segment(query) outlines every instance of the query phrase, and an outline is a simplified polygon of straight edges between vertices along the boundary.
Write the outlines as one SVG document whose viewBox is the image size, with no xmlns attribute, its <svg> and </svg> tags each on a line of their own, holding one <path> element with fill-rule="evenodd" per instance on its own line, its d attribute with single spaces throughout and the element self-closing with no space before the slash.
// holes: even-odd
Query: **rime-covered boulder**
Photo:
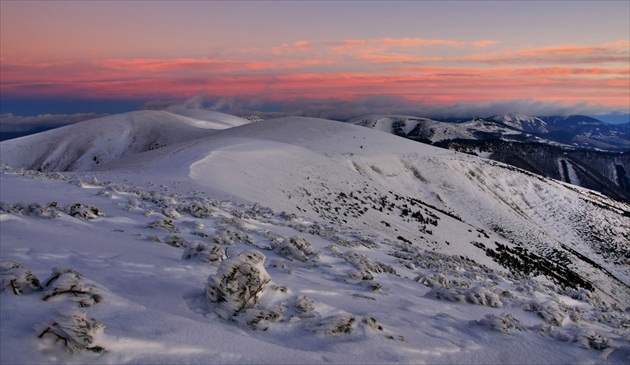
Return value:
<svg viewBox="0 0 630 365">
<path fill-rule="evenodd" d="M 273 246 L 273 250 L 277 253 L 288 258 L 290 260 L 297 260 L 305 262 L 310 260 L 315 261 L 319 260 L 317 252 L 312 248 L 310 243 L 304 238 L 299 236 L 287 238 L 280 243 Z"/>
<path fill-rule="evenodd" d="M 83 219 L 85 220 L 94 219 L 104 215 L 100 210 L 92 205 L 84 205 L 80 203 L 75 203 L 64 208 L 64 211 L 68 214 L 74 217 Z"/>
<path fill-rule="evenodd" d="M 217 245 L 207 245 L 198 241 L 194 241 L 196 242 L 191 243 L 186 246 L 182 255 L 182 259 L 187 260 L 194 259 L 198 259 L 204 262 L 211 263 L 217 263 L 227 259 L 227 255 L 226 250 L 224 247 Z"/>
<path fill-rule="evenodd" d="M 272 281 L 264 266 L 266 256 L 257 250 L 247 250 L 236 256 L 223 261 L 219 266 L 216 274 L 209 277 L 205 288 L 206 295 L 210 302 L 215 304 L 215 312 L 222 318 L 229 319 L 237 315 L 244 310 L 250 308 L 256 308 L 259 300 L 267 286 Z"/>
<path fill-rule="evenodd" d="M 66 296 L 76 303 L 80 307 L 88 307 L 104 300 L 101 294 L 97 293 L 92 285 L 88 285 L 84 282 L 82 274 L 71 268 L 61 267 L 53 267 L 51 276 L 45 280 L 44 285 L 46 288 L 45 294 L 42 300 L 47 301 L 58 296 Z"/>
<path fill-rule="evenodd" d="M 0 290 L 2 291 L 10 289 L 11 292 L 16 295 L 25 294 L 42 290 L 40 283 L 36 276 L 29 270 L 18 263 L 6 260 L 0 260 Z"/>
<path fill-rule="evenodd" d="M 88 318 L 85 313 L 76 311 L 77 312 L 62 313 L 48 326 L 41 331 L 38 336 L 40 338 L 48 338 L 52 339 L 57 343 L 62 343 L 70 353 L 74 353 L 85 350 L 99 353 L 105 351 L 103 347 L 97 344 L 103 332 L 105 327 L 102 322 L 98 321 L 93 318 Z"/>
</svg>

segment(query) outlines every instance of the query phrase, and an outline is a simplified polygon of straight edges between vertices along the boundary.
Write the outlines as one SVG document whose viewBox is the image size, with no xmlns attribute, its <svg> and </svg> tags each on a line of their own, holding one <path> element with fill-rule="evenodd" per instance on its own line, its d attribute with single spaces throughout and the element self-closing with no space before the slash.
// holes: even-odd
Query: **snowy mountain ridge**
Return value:
<svg viewBox="0 0 630 365">
<path fill-rule="evenodd" d="M 10 160 L 15 166 L 44 171 L 64 171 L 85 170 L 99 164 L 115 160 L 122 157 L 163 147 L 175 143 L 210 135 L 219 130 L 249 123 L 247 120 L 218 112 L 195 110 L 184 110 L 178 114 L 165 111 L 145 110 L 113 115 L 95 119 L 47 131 L 33 135 L 5 141 L 0 144 L 0 152 L 3 160 Z"/>
<path fill-rule="evenodd" d="M 350 124 L 320 119 L 291 117 L 244 124 L 201 135 L 167 116 L 163 121 L 183 134 L 152 150 L 124 152 L 98 164 L 73 164 L 74 172 L 28 170 L 22 164 L 40 159 L 39 150 L 1 142 L 0 237 L 2 241 L 1 343 L 2 363 L 242 363 L 348 362 L 377 363 L 559 363 L 625 363 L 630 355 L 628 338 L 630 291 L 630 206 L 595 192 L 538 176 L 505 164 L 423 144 Z M 29 138 L 40 144 L 57 143 L 59 160 L 75 146 L 42 133 Z M 83 122 L 66 139 L 89 141 L 96 125 Z M 110 138 L 82 145 L 86 152 L 110 148 L 120 142 Z M 140 124 L 154 117 L 135 114 Z M 50 158 L 48 166 L 69 166 Z M 138 128 L 137 139 L 151 140 Z"/>
<path fill-rule="evenodd" d="M 527 119 L 515 119 L 511 117 L 474 118 L 458 123 L 448 123 L 430 119 L 399 115 L 388 115 L 372 114 L 353 118 L 347 121 L 349 123 L 374 128 L 378 125 L 378 130 L 416 140 L 424 141 L 433 144 L 449 140 L 466 139 L 476 140 L 488 135 L 494 136 L 506 139 L 520 137 L 523 131 L 520 127 L 522 121 Z"/>
<path fill-rule="evenodd" d="M 515 113 L 509 113 L 511 114 L 497 115 L 492 117 L 491 119 L 509 126 L 522 131 L 530 133 L 548 133 L 549 129 L 547 123 L 541 119 L 537 117 L 532 117 L 521 114 Z"/>
<path fill-rule="evenodd" d="M 475 118 L 455 123 L 449 123 L 402 115 L 368 115 L 351 119 L 348 123 L 364 126 L 420 142 L 434 145 L 481 156 L 512 165 L 540 175 L 598 191 L 616 199 L 630 201 L 630 153 L 608 152 L 593 148 L 598 147 L 630 146 L 630 135 L 620 127 L 611 126 L 591 118 L 578 116 L 568 117 L 539 118 L 515 114 L 509 114 L 485 118 Z"/>
<path fill-rule="evenodd" d="M 608 124 L 593 118 L 578 115 L 565 117 L 534 117 L 516 113 L 510 113 L 485 118 L 474 117 L 452 122 L 440 121 L 404 115 L 392 115 L 370 114 L 348 119 L 348 123 L 371 127 L 393 134 L 433 144 L 437 144 L 446 140 L 466 139 L 471 140 L 496 140 L 539 143 L 572 149 L 581 148 L 594 150 L 617 151 L 627 151 L 630 146 L 630 137 L 626 126 Z M 377 120 L 383 127 L 376 128 Z"/>
</svg>

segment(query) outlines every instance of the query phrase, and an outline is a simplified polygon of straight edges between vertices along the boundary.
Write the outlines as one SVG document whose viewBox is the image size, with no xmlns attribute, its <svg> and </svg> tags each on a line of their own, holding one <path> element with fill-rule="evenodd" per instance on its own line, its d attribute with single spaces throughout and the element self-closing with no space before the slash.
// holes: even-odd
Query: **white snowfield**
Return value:
<svg viewBox="0 0 630 365">
<path fill-rule="evenodd" d="M 535 117 L 528 116 L 516 113 L 511 113 L 509 114 L 501 115 L 493 117 L 494 120 L 519 130 L 527 132 L 545 133 L 549 132 L 547 123 L 539 118 Z"/>
<path fill-rule="evenodd" d="M 433 143 L 453 139 L 475 139 L 475 134 L 481 132 L 502 134 L 504 138 L 521 133 L 515 126 L 510 128 L 502 127 L 496 123 L 478 119 L 473 119 L 469 121 L 461 123 L 449 123 L 437 121 L 429 119 L 402 115 L 390 115 L 370 114 L 350 119 L 348 123 L 369 127 L 381 131 L 398 135 L 409 135 L 427 140 Z"/>
<path fill-rule="evenodd" d="M 488 119 L 476 118 L 460 123 L 452 123 L 437 121 L 429 119 L 403 115 L 391 115 L 369 114 L 349 119 L 348 123 L 367 127 L 393 134 L 428 141 L 434 143 L 457 139 L 474 140 L 479 138 L 479 134 L 490 134 L 498 136 L 507 141 L 523 137 L 523 133 L 548 133 L 547 124 L 538 118 L 515 114 L 498 115 Z M 561 145 L 560 143 L 528 135 L 529 139 L 553 145 Z"/>
<path fill-rule="evenodd" d="M 178 114 L 165 111 L 145 110 L 108 116 L 43 132 L 38 134 L 6 141 L 0 145 L 0 152 L 3 161 L 10 161 L 16 166 L 43 171 L 79 171 L 89 169 L 96 165 L 112 161 L 130 155 L 164 147 L 179 142 L 205 137 L 219 130 L 248 123 L 247 120 L 222 113 L 198 110 L 182 111 Z"/>
<path fill-rule="evenodd" d="M 534 175 L 489 160 L 437 148 L 347 123 L 311 118 L 288 117 L 253 123 L 224 114 L 200 111 L 175 113 L 145 111 L 118 115 L 0 143 L 0 290 L 0 363 L 207 364 L 277 363 L 550 364 L 626 364 L 630 359 L 630 206 L 593 192 Z"/>
</svg>

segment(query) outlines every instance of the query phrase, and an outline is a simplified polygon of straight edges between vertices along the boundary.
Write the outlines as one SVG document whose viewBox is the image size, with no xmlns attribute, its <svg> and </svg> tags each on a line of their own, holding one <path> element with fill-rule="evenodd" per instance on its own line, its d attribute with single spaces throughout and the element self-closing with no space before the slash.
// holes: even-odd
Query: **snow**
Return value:
<svg viewBox="0 0 630 365">
<path fill-rule="evenodd" d="M 566 165 L 566 171 L 568 174 L 568 176 L 566 176 L 563 164 L 563 159 L 558 161 L 560 174 L 564 177 L 564 180 L 574 185 L 578 185 L 580 184 L 580 180 L 575 170 L 575 168 L 571 162 L 567 160 L 564 160 L 564 162 Z"/>
<path fill-rule="evenodd" d="M 222 129 L 243 125 L 250 122 L 246 119 L 215 111 L 196 109 L 185 109 L 176 111 L 172 113 L 188 117 L 197 125 L 203 128 Z"/>
<path fill-rule="evenodd" d="M 512 114 L 498 115 L 491 118 L 496 121 L 504 124 L 508 126 L 524 132 L 545 133 L 549 132 L 548 128 L 547 123 L 540 119 L 536 117 L 527 116 L 522 114 L 514 113 L 510 113 Z"/>
<path fill-rule="evenodd" d="M 287 118 L 235 125 L 193 138 L 172 114 L 145 113 L 81 124 L 63 136 L 43 133 L 31 140 L 54 145 L 63 160 L 62 144 L 72 139 L 84 141 L 132 117 L 141 129 L 128 124 L 116 133 L 153 141 L 144 122 L 160 120 L 171 127 L 172 140 L 157 149 L 132 152 L 129 142 L 109 144 L 98 138 L 84 148 L 119 146 L 118 154 L 100 164 L 74 164 L 75 172 L 39 172 L 20 168 L 25 160 L 37 160 L 45 150 L 1 143 L 3 164 L 0 175 L 0 260 L 21 265 L 20 270 L 1 272 L 0 313 L 0 362 L 4 364 L 35 363 L 202 363 L 538 363 L 627 363 L 630 358 L 628 264 L 617 256 L 628 252 L 629 207 L 586 190 L 524 173 L 505 165 L 433 147 L 348 124 L 312 118 Z M 567 256 L 568 267 L 597 285 L 593 291 L 562 286 L 546 275 L 513 273 L 493 259 L 481 247 L 499 252 L 510 253 L 520 247 L 544 257 L 552 249 Z M 11 281 L 28 270 L 41 281 L 43 289 L 14 294 Z M 67 347 L 59 336 L 70 336 L 77 326 L 75 317 L 92 326 L 76 335 L 79 343 Z M 237 294 L 222 297 L 250 299 L 243 305 L 208 294 L 208 284 Z M 66 267 L 78 272 L 47 286 L 47 278 Z M 616 249 L 609 252 L 594 243 L 593 234 Z M 202 113 L 187 114 L 198 132 Z M 260 272 L 260 281 L 238 276 Z M 577 258 L 577 253 L 589 258 L 599 268 Z"/>
<path fill-rule="evenodd" d="M 493 136 L 505 141 L 522 141 L 523 137 L 527 140 L 557 146 L 566 146 L 566 145 L 534 135 L 528 133 L 540 134 L 549 132 L 547 124 L 539 118 L 516 114 L 499 115 L 488 118 L 473 118 L 461 123 L 452 123 L 437 121 L 429 119 L 402 115 L 390 115 L 371 114 L 349 119 L 348 123 L 362 126 L 408 138 L 435 143 L 451 140 L 463 139 L 470 140 L 478 140 L 480 134 Z"/>
<path fill-rule="evenodd" d="M 0 152 L 3 161 L 11 161 L 13 166 L 48 171 L 87 170 L 99 164 L 106 163 L 127 156 L 180 142 L 209 136 L 219 130 L 248 123 L 244 119 L 220 113 L 189 113 L 204 119 L 197 119 L 164 111 L 143 110 L 135 112 L 113 115 L 51 130 L 37 134 L 6 141 L 0 145 Z"/>
</svg>

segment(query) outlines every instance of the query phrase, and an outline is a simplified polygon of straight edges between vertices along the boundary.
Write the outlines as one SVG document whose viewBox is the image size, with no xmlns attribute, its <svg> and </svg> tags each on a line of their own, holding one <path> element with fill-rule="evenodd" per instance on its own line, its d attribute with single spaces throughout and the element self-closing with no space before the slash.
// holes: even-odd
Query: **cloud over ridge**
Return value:
<svg viewBox="0 0 630 365">
<path fill-rule="evenodd" d="M 564 104 L 589 104 L 619 107 L 630 104 L 629 40 L 622 40 L 598 44 L 565 44 L 536 47 L 506 45 L 497 40 L 484 39 L 463 41 L 455 39 L 400 37 L 402 38 L 346 39 L 335 41 L 303 40 L 276 46 L 224 50 L 201 57 L 161 58 L 98 58 L 90 60 L 44 61 L 3 57 L 0 91 L 6 96 L 15 98 L 59 96 L 96 99 L 129 97 L 148 100 L 189 98 L 201 94 L 216 98 L 261 98 L 278 102 L 298 103 L 303 99 L 324 100 L 329 98 L 347 101 L 381 95 L 401 96 L 419 103 L 444 105 L 508 103 L 513 100 L 560 101 Z"/>
</svg>

